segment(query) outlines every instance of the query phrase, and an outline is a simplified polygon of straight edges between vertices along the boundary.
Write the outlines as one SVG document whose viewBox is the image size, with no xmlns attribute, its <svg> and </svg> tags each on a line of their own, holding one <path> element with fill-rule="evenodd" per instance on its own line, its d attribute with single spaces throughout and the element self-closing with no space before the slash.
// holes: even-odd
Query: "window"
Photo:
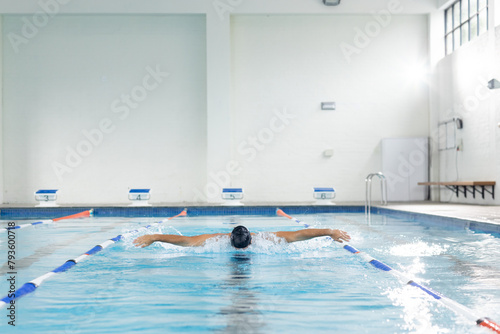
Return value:
<svg viewBox="0 0 500 334">
<path fill-rule="evenodd" d="M 446 55 L 450 54 L 460 46 L 477 36 L 487 31 L 488 27 L 488 0 L 458 0 L 445 10 L 445 53 Z"/>
</svg>

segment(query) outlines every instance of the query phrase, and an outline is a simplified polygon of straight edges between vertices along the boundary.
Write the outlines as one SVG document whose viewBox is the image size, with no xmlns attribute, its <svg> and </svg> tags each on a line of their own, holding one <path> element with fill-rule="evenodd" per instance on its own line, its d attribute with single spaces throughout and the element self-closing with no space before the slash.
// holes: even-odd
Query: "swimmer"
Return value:
<svg viewBox="0 0 500 334">
<path fill-rule="evenodd" d="M 231 233 L 226 233 L 204 234 L 193 236 L 187 236 L 164 234 L 160 234 L 144 235 L 137 238 L 133 241 L 136 247 L 146 247 L 155 242 L 159 242 L 168 243 L 180 246 L 189 247 L 203 246 L 208 239 L 223 236 L 230 236 L 230 241 L 232 246 L 238 249 L 245 249 L 251 244 L 254 233 L 250 233 L 246 227 L 242 226 L 236 226 Z M 340 243 L 350 240 L 350 236 L 345 232 L 337 229 L 304 229 L 296 231 L 287 231 L 269 232 L 289 243 L 307 240 L 318 237 L 326 236 L 330 237 L 335 241 Z"/>
</svg>

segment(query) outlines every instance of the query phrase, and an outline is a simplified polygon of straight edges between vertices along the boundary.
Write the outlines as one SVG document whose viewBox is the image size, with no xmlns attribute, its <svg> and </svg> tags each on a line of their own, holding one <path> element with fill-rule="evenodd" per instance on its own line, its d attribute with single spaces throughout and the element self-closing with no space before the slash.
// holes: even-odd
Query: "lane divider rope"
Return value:
<svg viewBox="0 0 500 334">
<path fill-rule="evenodd" d="M 49 272 L 26 283 L 13 293 L 9 294 L 0 300 L 0 309 L 14 301 L 34 291 L 46 280 L 58 273 L 64 272 L 69 270 L 77 264 L 92 255 L 125 238 L 125 236 L 153 227 L 180 216 L 187 216 L 187 209 L 184 209 L 182 212 L 174 216 L 164 219 L 160 221 L 123 234 L 107 240 L 101 244 L 97 245 L 88 251 L 73 259 L 68 260 L 62 265 Z"/>
<path fill-rule="evenodd" d="M 81 218 L 88 217 L 92 217 L 93 215 L 93 209 L 91 209 L 75 214 L 58 218 L 51 219 L 38 221 L 36 222 L 23 224 L 12 226 L 4 227 L 4 229 L 0 230 L 0 231 L 4 232 L 8 230 L 12 230 L 21 229 L 28 227 L 33 226 L 44 224 L 50 224 L 59 221 L 69 219 Z"/>
<path fill-rule="evenodd" d="M 359 256 L 364 260 L 376 268 L 389 273 L 407 284 L 418 288 L 442 303 L 442 304 L 456 313 L 461 315 L 480 326 L 487 328 L 496 333 L 500 333 L 500 325 L 486 317 L 478 317 L 473 310 L 433 290 L 418 283 L 401 272 L 394 269 L 382 262 L 372 257 L 368 254 L 359 250 L 352 246 L 344 242 L 343 244 L 343 248 L 351 253 Z M 298 219 L 287 214 L 282 210 L 278 208 L 275 213 L 279 216 L 285 217 L 308 228 L 310 227 L 310 225 Z"/>
</svg>

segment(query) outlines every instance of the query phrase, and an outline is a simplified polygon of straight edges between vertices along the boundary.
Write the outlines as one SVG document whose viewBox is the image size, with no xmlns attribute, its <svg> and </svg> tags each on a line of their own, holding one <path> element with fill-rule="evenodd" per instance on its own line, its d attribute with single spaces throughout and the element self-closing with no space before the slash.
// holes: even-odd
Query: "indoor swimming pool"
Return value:
<svg viewBox="0 0 500 334">
<path fill-rule="evenodd" d="M 15 268 L 11 271 L 8 260 L 8 232 L 0 233 L 0 249 L 2 278 L 0 284 L 1 297 L 6 296 L 12 283 L 9 279 L 14 276 L 17 288 L 79 256 L 95 246 L 119 235 L 123 238 L 80 262 L 69 270 L 55 274 L 32 292 L 15 301 L 15 327 L 9 325 L 8 309 L 0 309 L 0 333 L 11 333 L 258 333 L 491 333 L 458 315 L 419 289 L 399 281 L 393 276 L 374 267 L 325 237 L 289 244 L 266 238 L 265 232 L 297 230 L 304 227 L 291 220 L 274 215 L 191 215 L 188 209 L 188 215 L 155 224 L 162 218 L 96 217 L 64 220 L 56 223 L 30 226 L 15 231 Z M 498 234 L 475 231 L 467 228 L 416 221 L 399 216 L 372 214 L 370 223 L 361 212 L 293 214 L 316 229 L 329 227 L 345 230 L 352 236 L 351 245 L 481 315 L 500 321 L 500 239 Z M 149 233 L 193 235 L 204 233 L 230 232 L 236 225 L 244 225 L 257 234 L 248 250 L 236 250 L 231 247 L 227 238 L 212 239 L 203 247 L 185 248 L 173 245 L 156 243 L 146 248 L 135 248 L 132 242 L 137 236 Z M 28 224 L 37 220 L 15 220 L 19 224 Z M 3 217 L 2 226 L 6 228 L 10 219 Z"/>
</svg>

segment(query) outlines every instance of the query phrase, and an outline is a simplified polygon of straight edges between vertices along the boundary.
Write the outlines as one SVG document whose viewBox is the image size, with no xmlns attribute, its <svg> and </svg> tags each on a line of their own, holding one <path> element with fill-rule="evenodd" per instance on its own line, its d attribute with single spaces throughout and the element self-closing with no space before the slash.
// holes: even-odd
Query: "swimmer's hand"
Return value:
<svg viewBox="0 0 500 334">
<path fill-rule="evenodd" d="M 133 242 L 136 247 L 140 247 L 142 248 L 146 247 L 150 245 L 154 242 L 156 241 L 155 236 L 156 235 L 143 235 L 133 240 Z"/>
<path fill-rule="evenodd" d="M 346 242 L 350 241 L 351 237 L 344 231 L 336 229 L 332 230 L 331 231 L 330 237 L 335 241 L 341 243 L 343 243 L 343 241 L 347 241 Z"/>
</svg>

